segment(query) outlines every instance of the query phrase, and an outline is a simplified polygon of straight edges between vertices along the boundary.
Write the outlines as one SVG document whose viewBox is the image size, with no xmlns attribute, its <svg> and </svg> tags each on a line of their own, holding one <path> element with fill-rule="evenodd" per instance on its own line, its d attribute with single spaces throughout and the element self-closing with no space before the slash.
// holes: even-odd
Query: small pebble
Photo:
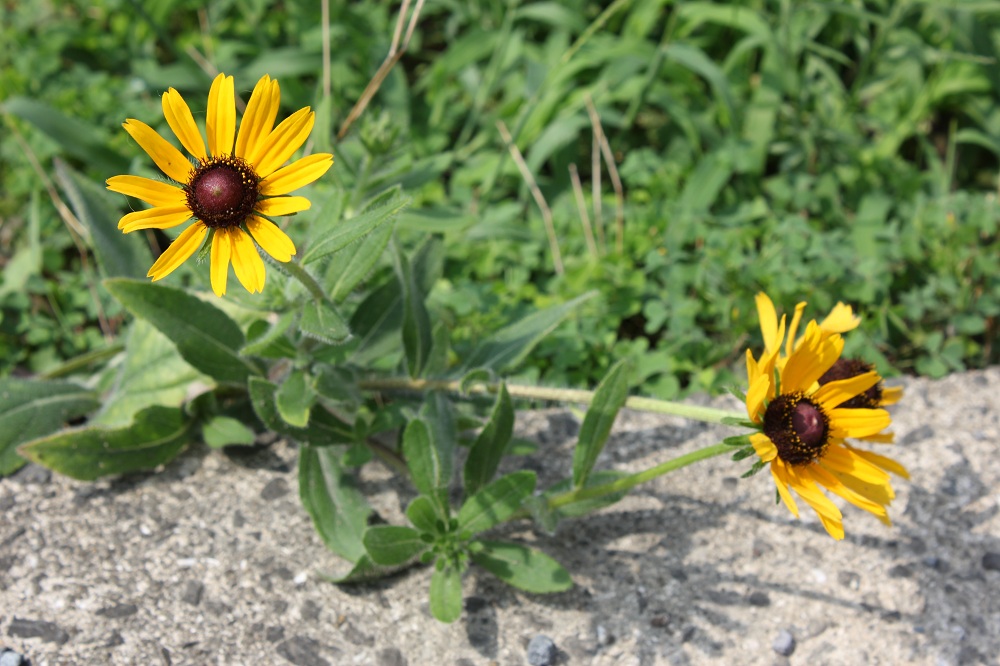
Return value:
<svg viewBox="0 0 1000 666">
<path fill-rule="evenodd" d="M 596 630 L 596 638 L 598 646 L 604 647 L 614 642 L 614 638 L 603 625 L 597 625 Z"/>
<path fill-rule="evenodd" d="M 772 644 L 772 649 L 777 653 L 783 656 L 789 656 L 794 652 L 796 644 L 793 636 L 788 630 L 781 630 Z"/>
<path fill-rule="evenodd" d="M 996 552 L 988 552 L 983 555 L 982 562 L 983 568 L 987 570 L 1000 571 L 1000 553 Z"/>
<path fill-rule="evenodd" d="M 23 655 L 12 650 L 4 650 L 0 655 L 0 666 L 26 666 L 27 663 Z"/>
<path fill-rule="evenodd" d="M 527 650 L 527 657 L 528 661 L 531 666 L 550 666 L 556 657 L 557 651 L 555 643 L 548 637 L 539 633 L 533 637 L 529 643 Z"/>
</svg>

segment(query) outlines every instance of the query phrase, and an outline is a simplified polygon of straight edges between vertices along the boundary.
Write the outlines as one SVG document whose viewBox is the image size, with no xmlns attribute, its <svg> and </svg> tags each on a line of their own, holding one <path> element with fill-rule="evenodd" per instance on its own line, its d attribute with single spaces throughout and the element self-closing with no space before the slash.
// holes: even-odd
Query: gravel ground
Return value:
<svg viewBox="0 0 1000 666">
<path fill-rule="evenodd" d="M 1000 651 L 1000 367 L 933 380 L 909 379 L 904 401 L 894 409 L 898 445 L 891 452 L 911 470 L 912 480 L 898 482 L 891 529 L 859 510 L 845 510 L 846 540 L 833 542 L 811 514 L 795 520 L 777 504 L 769 475 L 739 480 L 747 464 L 715 459 L 647 485 L 596 516 L 564 522 L 554 537 L 535 532 L 525 523 L 501 528 L 504 537 L 535 543 L 566 566 L 577 584 L 570 592 L 547 596 L 520 593 L 475 570 L 465 578 L 465 613 L 451 626 L 432 620 L 425 600 L 430 571 L 418 567 L 378 584 L 339 588 L 320 577 L 343 566 L 322 546 L 297 498 L 294 448 L 278 443 L 253 453 L 218 453 L 197 446 L 159 472 L 94 483 L 74 482 L 31 465 L 0 484 L 0 645 L 21 653 L 35 666 L 51 664 L 295 664 L 303 666 L 346 664 L 465 666 L 476 664 L 997 664 Z M 728 430 L 630 411 L 621 415 L 599 466 L 638 470 L 717 440 Z M 578 421 L 572 412 L 547 410 L 519 415 L 518 433 L 541 443 L 540 453 L 526 461 L 545 484 L 567 473 Z M 411 495 L 375 464 L 363 476 L 363 486 L 382 515 L 396 522 Z M 17 663 L 8 652 L 0 664 Z"/>
</svg>

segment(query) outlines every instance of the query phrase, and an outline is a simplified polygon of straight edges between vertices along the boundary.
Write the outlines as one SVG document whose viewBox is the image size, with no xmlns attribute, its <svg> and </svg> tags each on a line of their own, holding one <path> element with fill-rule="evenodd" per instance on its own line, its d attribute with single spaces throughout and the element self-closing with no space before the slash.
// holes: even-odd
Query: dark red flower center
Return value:
<svg viewBox="0 0 1000 666">
<path fill-rule="evenodd" d="M 763 432 L 775 444 L 779 456 L 784 462 L 794 465 L 807 464 L 822 456 L 828 444 L 829 436 L 829 420 L 819 405 L 801 392 L 778 395 L 768 404 L 763 420 Z"/>
<path fill-rule="evenodd" d="M 859 359 L 839 358 L 829 370 L 821 376 L 817 383 L 821 385 L 834 381 L 855 377 L 873 370 L 873 366 Z M 865 391 L 837 406 L 843 408 L 864 408 L 875 409 L 881 407 L 882 395 L 882 385 L 881 381 Z"/>
<path fill-rule="evenodd" d="M 259 191 L 259 179 L 251 166 L 243 159 L 231 156 L 211 157 L 202 162 L 185 188 L 188 206 L 194 215 L 212 229 L 237 227 L 249 218 L 258 199 Z"/>
</svg>

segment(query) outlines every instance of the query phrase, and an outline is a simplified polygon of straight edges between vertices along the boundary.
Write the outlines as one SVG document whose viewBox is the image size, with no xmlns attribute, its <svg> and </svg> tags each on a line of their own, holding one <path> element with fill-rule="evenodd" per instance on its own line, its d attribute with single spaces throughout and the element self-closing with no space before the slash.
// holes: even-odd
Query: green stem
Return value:
<svg viewBox="0 0 1000 666">
<path fill-rule="evenodd" d="M 606 484 L 570 491 L 549 498 L 548 505 L 551 510 L 573 503 L 623 492 L 657 477 L 702 460 L 723 454 L 728 451 L 732 451 L 734 447 L 721 443 L 697 450 L 670 460 L 651 468 Z"/>
<path fill-rule="evenodd" d="M 298 262 L 291 260 L 282 264 L 282 268 L 299 281 L 310 293 L 316 300 L 323 301 L 328 301 L 328 298 L 322 287 L 311 274 L 308 273 Z"/>
<path fill-rule="evenodd" d="M 477 395 L 489 395 L 498 393 L 500 384 L 494 383 L 484 383 L 463 387 L 462 382 L 455 380 L 430 380 L 396 377 L 390 378 L 361 380 L 358 385 L 362 390 L 384 391 L 389 390 L 429 392 L 434 390 Z M 676 402 L 642 397 L 628 397 L 625 403 L 626 408 L 642 411 L 674 415 L 695 420 L 711 423 L 726 424 L 728 420 L 745 418 L 743 414 L 728 411 Z M 528 385 L 506 384 L 507 392 L 513 397 L 585 404 L 592 402 L 594 391 L 543 387 Z"/>
</svg>

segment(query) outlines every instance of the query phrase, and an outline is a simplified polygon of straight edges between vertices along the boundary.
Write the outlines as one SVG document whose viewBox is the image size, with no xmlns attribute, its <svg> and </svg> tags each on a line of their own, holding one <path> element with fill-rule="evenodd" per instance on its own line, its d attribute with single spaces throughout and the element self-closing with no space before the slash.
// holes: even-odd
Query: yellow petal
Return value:
<svg viewBox="0 0 1000 666">
<path fill-rule="evenodd" d="M 272 129 L 275 118 L 277 114 L 280 101 L 280 91 L 277 80 L 272 81 L 266 73 L 257 83 L 252 93 L 241 122 L 236 141 L 235 156 L 243 158 L 255 152 L 260 143 L 265 139 Z"/>
<path fill-rule="evenodd" d="M 851 450 L 855 455 L 860 457 L 880 468 L 884 470 L 906 479 L 910 478 L 908 471 L 903 465 L 887 457 L 871 452 L 852 448 Z"/>
<path fill-rule="evenodd" d="M 826 410 L 830 410 L 866 391 L 881 380 L 877 372 L 872 371 L 853 377 L 829 382 L 820 387 L 812 396 Z"/>
<path fill-rule="evenodd" d="M 805 302 L 801 302 L 796 305 L 792 320 L 788 332 L 786 346 L 786 356 L 790 356 L 795 346 L 795 338 L 797 333 L 797 329 L 801 320 L 802 314 L 807 303 Z"/>
<path fill-rule="evenodd" d="M 839 301 L 828 315 L 819 325 L 822 330 L 829 333 L 842 333 L 855 329 L 860 323 L 861 319 L 853 314 L 852 307 Z"/>
<path fill-rule="evenodd" d="M 765 462 L 770 462 L 777 457 L 777 449 L 771 440 L 764 433 L 758 432 L 750 435 L 750 442 L 758 456 Z"/>
<path fill-rule="evenodd" d="M 289 159 L 292 155 L 306 140 L 312 129 L 315 119 L 315 115 L 309 107 L 305 107 L 287 118 L 273 130 L 258 148 L 256 153 L 248 158 L 259 177 L 264 178 L 270 175 Z"/>
<path fill-rule="evenodd" d="M 160 280 L 170 274 L 193 254 L 200 246 L 204 239 L 208 229 L 202 222 L 197 221 L 182 232 L 160 256 L 154 263 L 147 274 L 154 281 Z"/>
<path fill-rule="evenodd" d="M 837 438 L 852 437 L 862 437 L 874 435 L 891 425 L 891 417 L 885 409 L 872 409 L 862 408 L 856 409 L 838 408 L 827 411 L 830 421 L 830 435 Z"/>
<path fill-rule="evenodd" d="M 841 444 L 836 443 L 830 445 L 824 453 L 822 460 L 823 467 L 832 471 L 855 478 L 862 482 L 876 486 L 889 486 L 889 476 L 885 471 L 858 455 L 856 451 Z"/>
<path fill-rule="evenodd" d="M 891 498 L 884 501 L 878 501 L 861 493 L 857 493 L 849 486 L 844 483 L 835 475 L 825 470 L 821 466 L 813 465 L 810 472 L 814 480 L 829 491 L 839 496 L 863 510 L 870 512 L 887 525 L 891 524 L 886 510 L 886 506 Z"/>
<path fill-rule="evenodd" d="M 130 233 L 137 230 L 150 228 L 167 229 L 180 225 L 192 218 L 191 212 L 186 205 L 156 207 L 140 211 L 136 211 L 123 216 L 119 222 L 118 227 L 124 233 Z"/>
<path fill-rule="evenodd" d="M 272 217 L 279 217 L 307 210 L 311 207 L 311 202 L 304 197 L 298 196 L 282 196 L 262 200 L 258 202 L 255 207 L 256 211 L 264 215 Z"/>
<path fill-rule="evenodd" d="M 746 396 L 746 405 L 748 415 L 751 421 L 758 423 L 762 420 L 761 411 L 770 387 L 770 378 L 763 376 L 758 376 L 749 384 Z"/>
<path fill-rule="evenodd" d="M 236 119 L 234 81 L 232 76 L 227 77 L 220 73 L 213 82 L 209 95 L 206 119 L 206 129 L 209 151 L 214 156 L 228 155 L 232 153 Z"/>
<path fill-rule="evenodd" d="M 304 157 L 290 164 L 275 171 L 260 182 L 260 193 L 266 196 L 273 196 L 287 194 L 316 180 L 324 174 L 333 165 L 333 155 L 325 153 L 319 153 Z"/>
<path fill-rule="evenodd" d="M 106 183 L 109 190 L 142 200 L 154 206 L 172 206 L 184 204 L 186 200 L 186 194 L 182 189 L 167 183 L 142 177 L 129 175 L 121 175 L 108 178 Z"/>
<path fill-rule="evenodd" d="M 788 488 L 789 481 L 787 468 L 782 461 L 776 461 L 769 466 L 778 492 L 786 507 L 797 519 L 799 516 L 799 511 L 796 503 Z"/>
<path fill-rule="evenodd" d="M 161 100 L 165 119 L 181 143 L 192 155 L 200 160 L 207 157 L 203 140 L 189 107 L 179 92 L 173 88 L 169 88 L 168 92 L 164 93 Z"/>
<path fill-rule="evenodd" d="M 296 249 L 293 242 L 286 234 L 270 221 L 253 215 L 246 225 L 254 239 L 271 257 L 280 262 L 288 262 L 295 253 Z"/>
<path fill-rule="evenodd" d="M 836 506 L 816 485 L 811 475 L 811 467 L 789 469 L 789 479 L 791 487 L 803 498 L 818 515 L 824 527 L 831 536 L 838 540 L 843 539 L 844 535 L 841 512 Z"/>
<path fill-rule="evenodd" d="M 179 183 L 186 184 L 193 170 L 190 162 L 182 153 L 150 127 L 141 121 L 133 119 L 127 119 L 123 127 L 166 175 Z"/>
<path fill-rule="evenodd" d="M 871 435 L 868 435 L 858 438 L 870 443 L 883 444 L 894 444 L 894 433 L 890 431 L 886 432 L 882 432 Z"/>
<path fill-rule="evenodd" d="M 810 321 L 801 342 L 788 357 L 781 374 L 781 392 L 786 393 L 797 391 L 809 391 L 815 383 L 837 360 L 843 347 L 843 339 L 835 333 L 825 338 L 814 321 Z"/>
<path fill-rule="evenodd" d="M 884 387 L 882 390 L 881 406 L 885 406 L 897 403 L 903 396 L 903 387 Z"/>
<path fill-rule="evenodd" d="M 765 348 L 767 350 L 772 350 L 780 346 L 780 340 L 777 336 L 778 332 L 778 321 L 776 311 L 772 301 L 764 292 L 759 292 L 755 298 L 758 315 Z"/>
<path fill-rule="evenodd" d="M 226 229 L 217 229 L 213 235 L 210 262 L 210 280 L 214 293 L 221 298 L 226 292 L 231 252 L 230 230 Z"/>
<path fill-rule="evenodd" d="M 251 238 L 240 229 L 234 228 L 230 233 L 230 237 L 232 249 L 232 263 L 237 277 L 243 286 L 251 293 L 261 292 L 264 286 L 265 270 L 264 264 Z"/>
</svg>

